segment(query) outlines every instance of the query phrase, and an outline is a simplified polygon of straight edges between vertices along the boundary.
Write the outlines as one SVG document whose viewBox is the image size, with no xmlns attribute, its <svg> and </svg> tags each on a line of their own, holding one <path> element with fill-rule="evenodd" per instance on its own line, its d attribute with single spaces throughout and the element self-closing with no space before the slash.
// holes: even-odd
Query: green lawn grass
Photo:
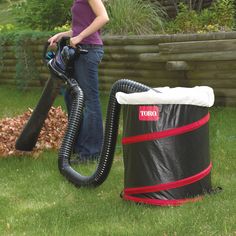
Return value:
<svg viewBox="0 0 236 236">
<path fill-rule="evenodd" d="M 214 187 L 221 186 L 224 191 L 214 195 L 206 196 L 203 201 L 187 204 L 180 207 L 158 207 L 139 205 L 123 201 L 119 196 L 123 186 L 123 165 L 121 151 L 117 151 L 110 175 L 103 185 L 95 189 L 88 189 L 84 188 L 78 189 L 64 179 L 60 174 L 57 167 L 57 151 L 45 151 L 36 159 L 28 157 L 13 157 L 5 159 L 0 159 L 0 235 L 101 235 L 181 235 L 220 235 L 224 236 L 236 235 L 236 163 L 235 159 L 236 147 L 236 108 L 225 108 L 219 107 L 210 109 L 211 113 L 210 130 L 211 155 L 213 163 L 212 180 Z M 29 107 L 34 107 L 41 93 L 41 89 L 33 89 L 27 92 L 20 92 L 12 88 L 0 86 L 0 117 L 13 116 L 21 113 Z M 107 100 L 107 96 L 102 96 L 103 109 L 105 113 Z M 79 167 L 84 171 L 93 168 L 92 164 Z M 56 100 L 55 105 L 64 104 L 61 96 Z"/>
</svg>

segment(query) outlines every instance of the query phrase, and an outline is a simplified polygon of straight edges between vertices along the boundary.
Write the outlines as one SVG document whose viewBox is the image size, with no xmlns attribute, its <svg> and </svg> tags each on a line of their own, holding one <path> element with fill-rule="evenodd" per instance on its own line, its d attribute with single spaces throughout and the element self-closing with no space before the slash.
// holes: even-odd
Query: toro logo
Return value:
<svg viewBox="0 0 236 236">
<path fill-rule="evenodd" d="M 155 106 L 139 106 L 139 120 L 142 121 L 158 121 L 159 119 L 159 107 Z"/>
</svg>

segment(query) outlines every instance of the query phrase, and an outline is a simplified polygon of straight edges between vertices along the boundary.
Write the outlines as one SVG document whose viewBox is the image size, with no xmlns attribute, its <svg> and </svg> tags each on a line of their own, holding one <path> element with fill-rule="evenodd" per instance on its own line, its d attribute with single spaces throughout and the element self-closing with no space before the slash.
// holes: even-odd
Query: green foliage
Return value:
<svg viewBox="0 0 236 236">
<path fill-rule="evenodd" d="M 40 75 L 35 64 L 36 60 L 35 56 L 32 53 L 31 47 L 32 42 L 40 38 L 40 39 L 45 38 L 45 42 L 48 37 L 55 32 L 48 32 L 26 31 L 19 31 L 10 31 L 9 32 L 5 31 L 4 33 L 0 34 L 0 73 L 4 65 L 4 60 L 5 47 L 9 44 L 13 46 L 16 60 L 16 72 L 15 77 L 16 83 L 18 88 L 25 91 L 28 87 L 30 81 L 34 80 L 38 80 L 42 82 Z"/>
<path fill-rule="evenodd" d="M 105 2 L 108 12 L 111 21 L 105 26 L 105 32 L 112 34 L 148 34 L 163 31 L 163 19 L 166 15 L 160 4 L 153 4 L 148 1 L 138 0 L 110 0 Z M 12 13 L 16 16 L 15 19 L 20 23 L 20 27 L 43 30 L 50 30 L 54 29 L 59 30 L 67 30 L 70 26 L 70 19 L 71 21 L 70 10 L 72 0 L 67 1 L 61 0 L 51 0 L 47 1 L 35 0 L 26 0 L 14 3 Z"/>
<path fill-rule="evenodd" d="M 8 0 L 0 2 L 0 25 L 11 24 L 15 24 L 16 22 L 15 16 L 16 15 L 12 14 L 12 5 L 10 0 Z M 14 1 L 15 2 L 18 0 Z"/>
<path fill-rule="evenodd" d="M 50 0 L 46 1 L 36 0 L 25 0 L 14 5 L 14 12 L 17 18 L 21 25 L 23 25 L 32 29 L 50 30 L 59 25 L 65 24 L 70 18 L 70 7 L 72 3 L 72 0 L 67 1 L 61 0 Z"/>
<path fill-rule="evenodd" d="M 234 18 L 234 23 L 233 30 L 236 30 L 236 2 L 235 0 L 233 4 Z"/>
<path fill-rule="evenodd" d="M 36 59 L 33 55 L 30 46 L 30 39 L 18 37 L 17 43 L 15 46 L 15 53 L 17 62 L 16 67 L 16 74 L 15 78 L 17 87 L 22 90 L 28 89 L 28 85 L 30 81 L 40 79 L 40 75 L 35 64 Z"/>
<path fill-rule="evenodd" d="M 234 1 L 232 0 L 218 0 L 218 1 L 214 3 L 210 9 L 210 10 L 212 13 L 212 19 L 211 17 L 212 22 L 219 25 L 219 26 L 231 28 L 233 25 L 235 11 L 234 8 Z"/>
<path fill-rule="evenodd" d="M 195 32 L 226 31 L 231 30 L 236 27 L 236 3 L 232 0 L 219 0 L 213 1 L 212 7 L 199 11 L 195 11 L 192 9 L 201 9 L 201 4 L 200 0 L 198 6 L 196 1 L 188 1 L 188 5 L 180 4 L 177 7 L 179 12 L 175 20 L 167 21 L 166 18 L 166 14 L 162 7 L 160 6 L 159 1 L 145 0 L 107 0 L 109 1 L 104 1 L 111 21 L 104 27 L 104 33 L 111 34 L 142 34 L 165 33 L 184 33 Z M 6 18 L 9 18 L 9 22 L 13 22 L 18 27 L 18 21 L 20 21 L 21 28 L 28 28 L 44 30 L 53 30 L 61 31 L 69 29 L 71 20 L 70 11 L 72 0 L 67 1 L 61 0 L 52 0 L 46 1 L 34 0 L 12 1 L 8 0 L 9 2 L 0 3 L 2 8 L 0 11 L 2 18 L 0 18 L 3 23 L 7 23 Z M 13 4 L 15 10 L 11 11 Z M 0 25 L 0 32 L 2 31 L 2 27 Z M 7 30 L 5 25 L 3 31 Z"/>
<path fill-rule="evenodd" d="M 0 33 L 6 32 L 10 31 L 15 30 L 15 26 L 12 24 L 7 24 L 3 25 L 0 25 Z"/>
<path fill-rule="evenodd" d="M 192 10 L 188 10 L 190 9 L 185 4 L 181 3 L 179 6 L 179 12 L 177 16 L 174 20 L 169 22 L 166 26 L 165 30 L 169 33 L 186 32 L 196 32 L 196 30 L 200 28 L 200 23 L 198 19 L 198 15 L 196 11 Z"/>
<path fill-rule="evenodd" d="M 104 30 L 110 34 L 150 34 L 158 31 L 162 31 L 163 27 L 163 18 L 166 14 L 160 5 L 154 5 L 150 3 L 139 0 L 110 0 L 106 2 L 106 7 L 110 18 L 110 22 L 106 26 Z"/>
<path fill-rule="evenodd" d="M 71 29 L 71 24 L 68 22 L 64 23 L 66 24 L 60 26 L 56 26 L 53 30 L 60 32 L 67 31 Z"/>
<path fill-rule="evenodd" d="M 215 2 L 210 7 L 199 12 L 192 10 L 186 5 L 182 3 L 179 6 L 179 13 L 175 19 L 167 23 L 165 28 L 166 32 L 171 33 L 190 33 L 195 32 L 202 33 L 206 32 L 223 31 L 229 31 L 233 29 L 234 23 L 234 13 L 235 13 L 233 0 L 219 0 Z"/>
<path fill-rule="evenodd" d="M 4 48 L 3 50 L 4 46 L 3 47 L 4 43 L 3 41 L 0 41 L 0 75 L 4 67 L 4 61 L 3 63 L 4 55 Z"/>
</svg>

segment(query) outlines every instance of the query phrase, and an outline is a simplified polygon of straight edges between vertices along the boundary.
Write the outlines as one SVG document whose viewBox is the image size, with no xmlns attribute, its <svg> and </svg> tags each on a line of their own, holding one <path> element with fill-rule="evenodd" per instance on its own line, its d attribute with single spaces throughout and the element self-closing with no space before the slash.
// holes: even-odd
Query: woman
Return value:
<svg viewBox="0 0 236 236">
<path fill-rule="evenodd" d="M 80 161 L 92 160 L 97 159 L 100 155 L 103 137 L 103 130 L 101 108 L 99 100 L 98 83 L 98 67 L 103 55 L 103 43 L 100 34 L 100 30 L 109 20 L 107 12 L 102 1 L 103 0 L 75 0 L 71 8 L 72 16 L 72 29 L 68 31 L 59 33 L 48 39 L 50 46 L 54 46 L 61 38 L 65 36 L 70 37 L 70 46 L 75 47 L 79 44 L 84 49 L 88 50 L 88 54 L 81 54 L 80 57 L 75 60 L 74 70 L 74 78 L 76 79 L 84 93 L 85 104 L 82 124 L 81 125 L 79 134 L 74 147 L 74 152 L 79 154 Z M 67 91 L 65 97 L 69 114 L 70 109 L 70 96 Z"/>
</svg>

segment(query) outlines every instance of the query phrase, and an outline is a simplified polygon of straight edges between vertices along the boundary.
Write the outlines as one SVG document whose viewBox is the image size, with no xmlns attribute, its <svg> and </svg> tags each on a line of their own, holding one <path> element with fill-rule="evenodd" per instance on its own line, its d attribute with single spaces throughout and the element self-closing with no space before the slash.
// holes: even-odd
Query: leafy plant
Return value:
<svg viewBox="0 0 236 236">
<path fill-rule="evenodd" d="M 59 25 L 62 25 L 67 22 L 70 18 L 70 7 L 72 3 L 72 0 L 67 1 L 61 0 L 50 0 L 46 1 L 36 0 L 25 0 L 14 4 L 14 12 L 17 17 L 17 19 L 20 23 L 20 24 L 28 27 L 32 29 L 50 30 Z"/>
<path fill-rule="evenodd" d="M 0 25 L 0 33 L 2 33 L 11 31 L 15 30 L 16 26 L 15 28 L 15 25 L 11 24 L 3 24 L 5 25 Z"/>
<path fill-rule="evenodd" d="M 15 78 L 17 86 L 19 89 L 23 90 L 27 89 L 29 85 L 32 80 L 36 80 L 43 84 L 43 80 L 41 79 L 39 71 L 37 69 L 35 57 L 32 52 L 31 47 L 32 41 L 37 40 L 35 39 L 41 38 L 41 39 L 45 37 L 45 41 L 49 36 L 49 35 L 54 33 L 52 32 L 48 32 L 26 31 L 8 31 L 10 32 L 5 32 L 0 35 L 0 73 L 4 67 L 4 54 L 6 50 L 6 44 L 12 44 L 15 56 L 12 60 L 16 60 L 15 69 L 16 73 L 15 74 Z"/>
<path fill-rule="evenodd" d="M 110 19 L 110 21 L 105 28 L 105 31 L 111 34 L 150 34 L 159 31 L 163 31 L 163 20 L 165 15 L 166 15 L 161 5 L 154 5 L 149 2 L 140 0 L 110 0 L 106 2 L 106 6 Z"/>
<path fill-rule="evenodd" d="M 182 3 L 180 3 L 179 6 L 179 12 L 176 18 L 172 21 L 171 21 L 167 24 L 166 31 L 170 33 L 185 32 L 193 32 L 200 28 L 201 26 L 199 25 L 200 23 L 198 19 L 198 15 L 196 11 L 192 10 L 189 10 L 188 6 Z"/>
<path fill-rule="evenodd" d="M 199 11 L 203 9 L 204 4 L 204 0 L 181 0 L 183 1 L 176 0 L 172 0 L 174 6 L 177 12 L 179 12 L 180 8 L 179 9 L 179 4 L 177 3 L 181 2 L 182 5 L 183 3 L 186 4 L 186 7 L 187 5 L 189 10 L 194 10 Z"/>
<path fill-rule="evenodd" d="M 217 24 L 231 28 L 233 26 L 234 20 L 235 9 L 234 8 L 234 1 L 232 0 L 218 0 L 218 1 L 214 3 L 210 9 L 212 13 L 212 22 L 214 19 L 216 24 Z"/>
<path fill-rule="evenodd" d="M 15 76 L 17 87 L 21 89 L 27 89 L 29 82 L 33 80 L 36 80 L 41 77 L 39 77 L 39 73 L 35 64 L 35 60 L 34 56 L 33 56 L 29 46 L 28 47 L 29 42 L 26 42 L 29 40 L 27 40 L 21 39 L 23 40 L 18 40 L 18 42 L 15 46 L 15 53 L 17 61 L 16 68 L 16 76 Z"/>
<path fill-rule="evenodd" d="M 235 13 L 233 0 L 219 0 L 215 2 L 210 7 L 199 12 L 191 9 L 186 5 L 182 3 L 179 4 L 179 12 L 177 16 L 174 20 L 167 22 L 165 30 L 169 33 L 185 33 L 198 32 L 200 33 L 216 31 L 228 31 L 233 29 L 234 23 L 234 15 Z"/>
</svg>

